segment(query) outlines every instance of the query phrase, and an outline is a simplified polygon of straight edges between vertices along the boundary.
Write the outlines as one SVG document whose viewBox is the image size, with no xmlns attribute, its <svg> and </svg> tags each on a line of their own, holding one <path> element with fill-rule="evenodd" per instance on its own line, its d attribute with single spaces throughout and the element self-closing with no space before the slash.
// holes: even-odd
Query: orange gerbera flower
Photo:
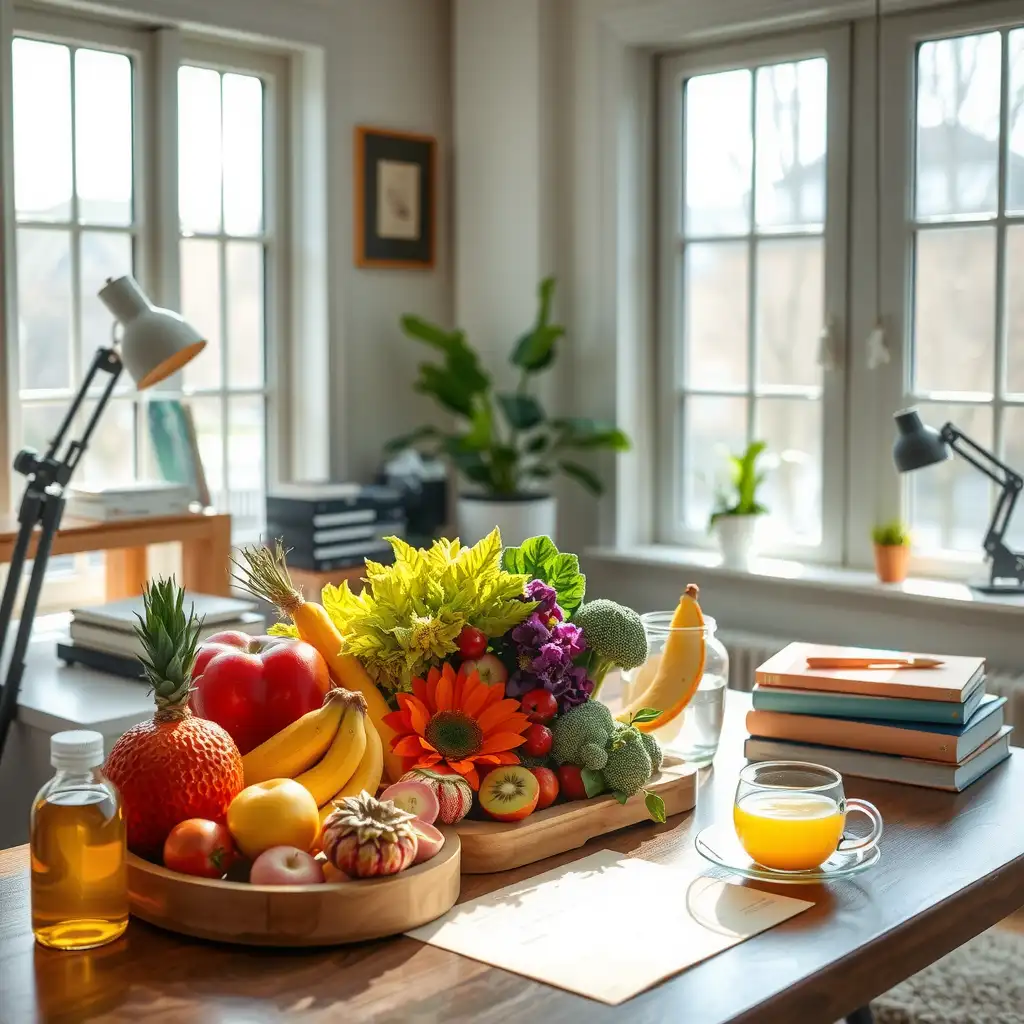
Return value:
<svg viewBox="0 0 1024 1024">
<path fill-rule="evenodd" d="M 391 742 L 392 750 L 405 760 L 405 768 L 446 766 L 466 779 L 474 790 L 480 788 L 477 768 L 518 763 L 519 759 L 512 751 L 526 741 L 522 733 L 529 723 L 517 700 L 505 698 L 505 683 L 487 685 L 481 681 L 477 672 L 456 674 L 451 665 L 445 664 L 442 669 L 432 668 L 426 680 L 417 678 L 412 681 L 412 693 L 397 693 L 400 710 L 389 713 L 383 720 L 397 733 Z"/>
</svg>

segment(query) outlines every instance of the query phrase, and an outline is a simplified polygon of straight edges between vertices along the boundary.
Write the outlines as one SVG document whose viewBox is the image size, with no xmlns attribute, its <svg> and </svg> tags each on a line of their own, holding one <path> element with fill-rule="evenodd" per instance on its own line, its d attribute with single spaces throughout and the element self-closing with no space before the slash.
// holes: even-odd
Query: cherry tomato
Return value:
<svg viewBox="0 0 1024 1024">
<path fill-rule="evenodd" d="M 529 769 L 537 779 L 540 785 L 540 792 L 536 809 L 541 810 L 551 806 L 557 798 L 559 791 L 558 777 L 552 769 L 543 767 Z"/>
<path fill-rule="evenodd" d="M 557 710 L 557 702 L 554 696 L 548 691 L 541 688 L 536 688 L 526 693 L 521 701 L 522 710 L 530 721 L 536 723 L 546 723 L 556 716 Z"/>
<path fill-rule="evenodd" d="M 567 799 L 572 800 L 587 799 L 587 793 L 583 782 L 580 767 L 573 765 L 563 765 L 558 770 L 558 776 L 561 792 Z"/>
<path fill-rule="evenodd" d="M 543 725 L 535 723 L 529 726 L 523 733 L 526 741 L 522 748 L 524 752 L 533 757 L 543 757 L 551 750 L 553 735 L 551 730 Z"/>
<path fill-rule="evenodd" d="M 488 637 L 480 630 L 471 626 L 465 626 L 461 631 L 457 639 L 459 651 L 462 658 L 472 660 L 480 658 L 485 654 L 488 644 Z"/>
<path fill-rule="evenodd" d="M 236 860 L 237 854 L 231 835 L 226 825 L 206 819 L 193 818 L 181 822 L 171 830 L 164 844 L 163 857 L 164 864 L 168 869 L 187 874 L 210 878 L 221 878 Z"/>
</svg>

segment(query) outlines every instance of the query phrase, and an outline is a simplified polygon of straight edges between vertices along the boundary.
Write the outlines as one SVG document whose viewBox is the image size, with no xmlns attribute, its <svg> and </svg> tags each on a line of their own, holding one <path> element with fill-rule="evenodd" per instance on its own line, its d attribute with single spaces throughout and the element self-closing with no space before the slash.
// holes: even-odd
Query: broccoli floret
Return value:
<svg viewBox="0 0 1024 1024">
<path fill-rule="evenodd" d="M 570 764 L 587 767 L 583 762 L 583 748 L 587 747 L 588 760 L 592 762 L 596 759 L 596 753 L 588 748 L 594 744 L 602 754 L 610 739 L 615 723 L 610 711 L 605 705 L 597 701 L 590 700 L 573 708 L 554 719 L 551 725 L 553 736 L 551 756 L 559 765 Z"/>
<path fill-rule="evenodd" d="M 594 683 L 594 696 L 598 691 L 605 677 L 612 668 L 633 669 L 643 664 L 647 657 L 647 639 L 640 617 L 634 610 L 607 599 L 597 599 L 581 606 L 571 620 L 582 629 L 588 649 L 578 662 L 587 669 L 588 676 Z"/>
<path fill-rule="evenodd" d="M 640 731 L 640 737 L 646 750 L 651 759 L 652 765 L 652 774 L 657 773 L 660 769 L 663 759 L 663 752 L 658 742 L 652 734 Z"/>
<path fill-rule="evenodd" d="M 603 746 L 595 742 L 587 742 L 580 747 L 578 755 L 578 763 L 580 767 L 596 771 L 603 769 L 607 763 L 608 755 Z"/>
<path fill-rule="evenodd" d="M 633 795 L 645 786 L 653 774 L 653 764 L 642 735 L 635 727 L 626 726 L 616 730 L 608 751 L 608 759 L 604 769 L 604 775 L 609 788 L 628 797 Z"/>
</svg>

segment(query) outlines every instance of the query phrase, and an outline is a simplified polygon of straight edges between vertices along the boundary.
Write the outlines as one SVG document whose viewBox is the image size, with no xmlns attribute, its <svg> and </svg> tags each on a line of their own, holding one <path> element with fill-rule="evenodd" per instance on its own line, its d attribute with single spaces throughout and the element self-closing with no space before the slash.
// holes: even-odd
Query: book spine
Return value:
<svg viewBox="0 0 1024 1024">
<path fill-rule="evenodd" d="M 962 725 L 966 721 L 965 710 L 968 704 L 919 700 L 915 701 L 898 698 L 879 698 L 863 695 L 835 694 L 805 690 L 791 690 L 778 687 L 756 687 L 753 692 L 752 701 L 754 709 L 802 715 L 816 715 L 828 717 L 862 718 L 937 724 Z"/>
<path fill-rule="evenodd" d="M 959 689 L 912 682 L 901 679 L 899 683 L 894 683 L 885 678 L 873 679 L 855 678 L 807 673 L 784 673 L 766 672 L 759 669 L 755 673 L 756 684 L 768 687 L 781 687 L 814 691 L 887 697 L 892 697 L 897 694 L 904 699 L 927 700 L 961 703 L 963 698 Z"/>
</svg>

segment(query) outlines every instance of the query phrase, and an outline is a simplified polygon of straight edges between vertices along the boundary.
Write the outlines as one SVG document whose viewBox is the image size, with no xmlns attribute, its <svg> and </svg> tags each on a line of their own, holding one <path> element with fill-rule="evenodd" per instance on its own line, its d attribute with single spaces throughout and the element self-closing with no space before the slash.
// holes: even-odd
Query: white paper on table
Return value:
<svg viewBox="0 0 1024 1024">
<path fill-rule="evenodd" d="M 654 863 L 608 851 L 602 851 L 457 906 L 437 920 L 407 933 L 412 938 L 468 957 L 615 1006 L 672 975 L 768 929 L 810 908 L 812 903 L 722 881 L 683 866 Z"/>
</svg>

